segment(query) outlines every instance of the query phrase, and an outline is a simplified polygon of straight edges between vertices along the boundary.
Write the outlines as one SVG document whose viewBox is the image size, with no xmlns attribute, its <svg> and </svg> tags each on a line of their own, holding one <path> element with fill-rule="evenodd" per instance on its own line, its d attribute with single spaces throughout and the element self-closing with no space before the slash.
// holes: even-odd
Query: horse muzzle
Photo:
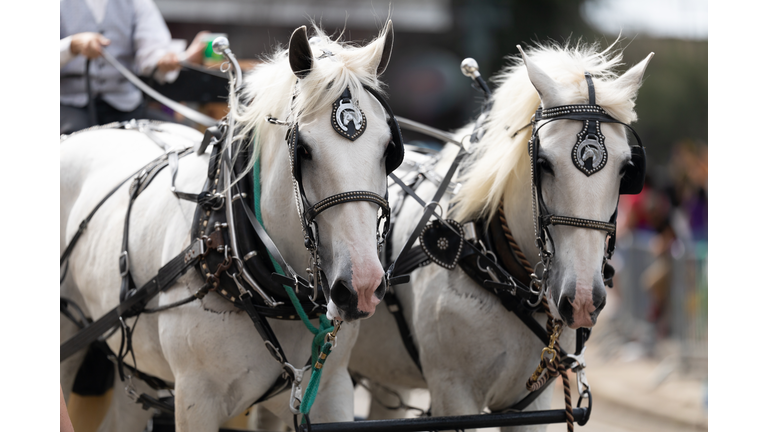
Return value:
<svg viewBox="0 0 768 432">
<path fill-rule="evenodd" d="M 591 286 L 581 286 L 574 283 L 567 287 L 565 287 L 556 302 L 556 309 L 561 318 L 570 328 L 575 329 L 583 327 L 591 327 L 595 325 L 599 314 L 606 304 L 606 291 L 602 281 L 597 281 Z"/>
<path fill-rule="evenodd" d="M 370 317 L 375 311 L 376 306 L 382 299 L 386 291 L 386 286 L 385 277 L 381 276 L 377 285 L 370 283 L 365 286 L 354 285 L 351 281 L 344 279 L 337 279 L 333 284 L 330 290 L 330 299 L 340 315 L 335 318 L 345 321 L 351 321 Z M 332 312 L 331 308 L 329 305 L 329 312 Z"/>
</svg>

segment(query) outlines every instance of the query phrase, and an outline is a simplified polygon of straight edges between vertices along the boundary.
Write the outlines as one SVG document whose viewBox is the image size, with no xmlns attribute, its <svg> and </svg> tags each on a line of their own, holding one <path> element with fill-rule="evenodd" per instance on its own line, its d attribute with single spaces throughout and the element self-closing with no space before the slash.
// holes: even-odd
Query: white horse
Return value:
<svg viewBox="0 0 768 432">
<path fill-rule="evenodd" d="M 381 91 L 379 77 L 388 64 L 393 40 L 392 24 L 390 20 L 377 39 L 362 47 L 333 41 L 320 30 L 310 43 L 304 26 L 294 32 L 288 49 L 278 50 L 247 75 L 244 98 L 253 102 L 236 117 L 243 130 L 255 132 L 253 153 L 260 158 L 261 208 L 264 225 L 290 267 L 303 270 L 309 262 L 294 197 L 285 126 L 264 121 L 267 116 L 297 124 L 301 141 L 300 158 L 304 191 L 310 204 L 345 191 L 369 191 L 384 196 L 386 189 L 386 150 L 392 139 L 386 109 L 362 86 Z M 225 299 L 212 292 L 202 299 L 157 314 L 144 314 L 126 321 L 134 327 L 133 346 L 138 370 L 175 384 L 175 418 L 177 431 L 213 431 L 261 397 L 280 376 L 282 368 L 267 351 L 249 316 Z M 339 340 L 323 370 L 320 394 L 312 410 L 312 421 L 353 421 L 353 389 L 346 365 L 359 328 L 354 318 L 372 315 L 383 293 L 383 271 L 377 253 L 378 207 L 370 202 L 356 201 L 336 206 L 316 217 L 319 240 L 319 254 L 328 285 L 351 291 L 345 304 L 329 305 L 329 317 L 348 320 L 338 333 Z M 77 230 L 79 224 L 110 189 L 164 152 L 151 139 L 137 130 L 100 129 L 71 135 L 60 143 L 61 252 Z M 118 262 L 128 197 L 128 182 L 99 208 L 69 258 L 67 279 L 61 293 L 80 301 L 86 312 L 95 320 L 117 305 L 121 281 Z M 170 169 L 164 169 L 136 199 L 130 218 L 130 271 L 139 287 L 189 244 L 195 203 L 178 199 L 171 191 Z M 268 320 L 289 359 L 298 368 L 308 359 L 313 336 L 301 321 Z M 353 142 L 333 130 L 331 119 L 333 104 L 348 88 L 353 102 L 366 115 L 367 129 Z M 206 154 L 181 158 L 175 183 L 177 190 L 197 193 L 204 187 L 211 149 Z M 152 307 L 167 305 L 192 295 L 205 281 L 192 269 L 148 305 Z M 108 430 L 142 430 L 150 413 L 136 405 L 108 416 L 112 424 L 101 427 Z M 174 148 L 188 147 L 201 141 L 201 133 L 181 125 L 163 124 L 155 135 Z M 62 364 L 62 388 L 69 394 L 81 353 Z M 120 331 L 106 341 L 115 353 L 120 347 Z M 75 327 L 62 321 L 62 341 L 70 337 Z M 285 406 L 282 419 L 289 424 L 293 420 Z M 304 389 L 310 373 L 304 375 Z"/>
<path fill-rule="evenodd" d="M 497 297 L 473 281 L 459 267 L 451 271 L 433 264 L 413 271 L 410 283 L 394 287 L 423 366 L 423 377 L 404 348 L 392 313 L 381 313 L 361 324 L 360 336 L 350 362 L 351 371 L 395 391 L 427 387 L 431 395 L 431 412 L 434 416 L 478 414 L 486 408 L 497 410 L 509 407 L 528 394 L 525 384 L 539 362 L 543 343 L 515 315 L 504 308 Z M 452 198 L 451 218 L 461 221 L 492 217 L 502 201 L 508 227 L 530 263 L 537 263 L 538 253 L 534 240 L 530 159 L 526 147 L 532 131 L 527 126 L 537 108 L 587 103 L 588 95 L 585 70 L 593 76 L 597 103 L 616 119 L 628 124 L 636 119 L 633 103 L 651 55 L 619 77 L 614 70 L 621 60 L 621 53 L 578 45 L 570 48 L 540 47 L 513 59 L 513 64 L 495 79 L 499 84 L 492 97 L 493 105 L 474 153 L 462 163 L 459 192 Z M 582 121 L 556 121 L 541 130 L 538 160 L 544 201 L 551 213 L 608 221 L 616 208 L 620 181 L 631 156 L 625 129 L 617 124 L 602 124 L 609 159 L 602 170 L 587 177 L 574 166 L 571 155 Z M 605 232 L 554 225 L 550 230 L 557 252 L 550 269 L 547 298 L 555 317 L 570 324 L 561 337 L 562 348 L 573 353 L 576 327 L 592 327 L 606 295 L 601 272 L 605 248 Z M 407 197 L 393 228 L 394 253 L 398 253 L 422 213 L 422 206 Z M 456 146 L 447 146 L 439 155 L 436 172 L 444 174 L 456 154 Z M 553 386 L 549 387 L 527 410 L 549 409 Z M 427 202 L 437 187 L 426 180 L 415 192 Z M 391 412 L 373 403 L 372 416 L 386 417 L 403 414 L 403 410 Z M 389 405 L 398 403 L 379 390 L 374 394 Z M 472 130 L 466 127 L 457 134 L 460 140 Z M 544 314 L 538 313 L 537 321 L 544 326 Z M 546 425 L 524 430 L 545 430 Z M 447 210 L 449 197 L 441 205 Z M 395 184 L 389 196 L 398 192 Z M 572 311 L 562 306 L 568 302 Z"/>
</svg>

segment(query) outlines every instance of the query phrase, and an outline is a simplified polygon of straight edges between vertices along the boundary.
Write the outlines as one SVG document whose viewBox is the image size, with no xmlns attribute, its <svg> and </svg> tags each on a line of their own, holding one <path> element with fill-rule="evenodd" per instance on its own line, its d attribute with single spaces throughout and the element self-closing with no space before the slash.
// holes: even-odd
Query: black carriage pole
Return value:
<svg viewBox="0 0 768 432">
<path fill-rule="evenodd" d="M 372 420 L 348 422 L 326 423 L 312 423 L 311 432 L 342 432 L 351 431 L 378 432 L 411 432 L 481 428 L 546 424 L 567 422 L 565 410 L 542 410 L 544 411 L 516 412 L 497 414 L 485 414 L 458 416 L 430 417 L 386 420 Z M 573 408 L 574 421 L 577 422 L 585 418 L 586 408 Z M 299 425 L 299 432 L 308 432 L 306 425 Z"/>
</svg>

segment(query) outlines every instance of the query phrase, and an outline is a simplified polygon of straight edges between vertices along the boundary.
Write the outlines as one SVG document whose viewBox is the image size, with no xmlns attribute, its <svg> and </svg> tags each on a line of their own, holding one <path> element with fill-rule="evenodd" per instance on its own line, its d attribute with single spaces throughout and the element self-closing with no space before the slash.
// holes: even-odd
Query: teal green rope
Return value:
<svg viewBox="0 0 768 432">
<path fill-rule="evenodd" d="M 300 408 L 301 414 L 308 414 L 315 400 L 319 386 L 322 373 L 322 367 L 327 357 L 330 353 L 332 345 L 330 342 L 325 342 L 325 336 L 333 330 L 334 326 L 324 315 L 319 315 L 319 327 L 315 327 L 310 321 L 292 288 L 286 285 L 283 285 L 297 313 L 302 321 L 309 331 L 315 334 L 312 345 L 312 371 L 309 383 L 305 392 Z M 260 157 L 257 157 L 254 167 L 254 205 L 255 215 L 258 221 L 263 225 L 263 221 L 260 206 L 261 191 L 260 184 Z M 281 275 L 285 276 L 284 270 L 280 267 L 274 257 L 270 254 L 270 258 L 276 271 Z M 326 354 L 321 358 L 321 353 Z"/>
</svg>

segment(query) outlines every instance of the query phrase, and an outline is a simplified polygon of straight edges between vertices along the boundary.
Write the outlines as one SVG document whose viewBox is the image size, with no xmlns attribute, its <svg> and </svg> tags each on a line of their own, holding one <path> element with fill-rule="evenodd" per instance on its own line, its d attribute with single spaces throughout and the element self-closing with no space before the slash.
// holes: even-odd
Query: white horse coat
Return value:
<svg viewBox="0 0 768 432">
<path fill-rule="evenodd" d="M 378 78 L 386 66 L 392 42 L 392 25 L 390 21 L 379 38 L 363 48 L 335 43 L 321 32 L 311 45 L 315 60 L 326 50 L 335 54 L 331 59 L 308 61 L 310 67 L 300 73 L 289 59 L 295 38 L 303 38 L 304 46 L 309 47 L 304 27 L 295 31 L 289 50 L 280 51 L 247 78 L 247 95 L 255 102 L 237 117 L 245 129 L 255 128 L 258 139 L 254 151 L 260 152 L 262 193 L 261 206 L 265 227 L 291 267 L 304 270 L 309 260 L 294 203 L 284 127 L 265 123 L 264 114 L 292 121 L 298 117 L 300 133 L 313 154 L 311 160 L 303 161 L 303 178 L 310 203 L 343 191 L 364 190 L 384 194 L 386 183 L 383 154 L 391 138 L 384 109 L 361 85 L 379 89 Z M 156 314 L 143 314 L 126 322 L 134 327 L 133 346 L 138 370 L 175 384 L 176 431 L 213 431 L 261 397 L 281 375 L 282 366 L 271 357 L 247 315 L 213 292 L 200 300 Z M 77 230 L 80 223 L 111 188 L 162 153 L 160 148 L 140 131 L 103 129 L 74 134 L 62 141 L 60 161 L 61 252 Z M 128 199 L 128 181 L 98 210 L 69 258 L 67 279 L 62 286 L 62 294 L 80 302 L 88 315 L 96 319 L 117 305 L 120 282 L 118 262 Z M 136 200 L 130 217 L 130 270 L 138 287 L 150 280 L 162 265 L 180 253 L 188 245 L 195 204 L 176 198 L 170 190 L 170 169 L 162 170 Z M 353 288 L 360 294 L 359 307 L 371 314 L 379 299 L 375 293 L 383 272 L 377 256 L 376 234 L 377 206 L 357 201 L 338 206 L 317 217 L 325 269 L 331 281 L 344 269 L 354 274 Z M 319 395 L 311 413 L 313 422 L 353 420 L 352 385 L 346 365 L 359 328 L 356 322 L 349 322 L 338 332 L 338 343 L 325 365 Z M 332 130 L 329 119 L 333 102 L 347 86 L 367 118 L 367 131 L 353 144 Z M 297 367 L 305 365 L 313 336 L 300 321 L 269 320 L 290 362 Z M 181 159 L 175 184 L 178 190 L 196 193 L 203 189 L 210 153 L 199 156 L 193 154 Z M 133 404 L 116 408 L 103 430 L 142 430 L 150 413 Z M 148 306 L 166 305 L 191 296 L 205 281 L 192 269 L 166 291 L 159 294 Z M 156 136 L 179 149 L 201 141 L 202 134 L 184 126 L 165 124 Z M 68 396 L 82 353 L 62 363 L 62 387 Z M 120 347 L 120 331 L 106 340 L 115 353 Z M 71 336 L 75 327 L 62 321 L 62 342 Z M 285 393 L 282 415 L 284 421 L 291 422 Z M 333 309 L 332 316 L 345 318 L 344 310 Z M 130 355 L 125 362 L 134 365 Z M 303 388 L 310 376 L 306 373 Z"/>
<path fill-rule="evenodd" d="M 450 271 L 433 264 L 413 271 L 410 283 L 395 287 L 423 366 L 423 378 L 406 351 L 392 315 L 381 313 L 362 323 L 359 337 L 350 362 L 350 370 L 394 390 L 424 387 L 430 389 L 432 416 L 479 414 L 485 409 L 498 410 L 511 406 L 528 394 L 524 384 L 539 363 L 542 343 L 515 315 L 504 308 L 498 298 L 468 277 L 460 268 Z M 517 61 L 499 77 L 485 131 L 473 155 L 465 161 L 459 181 L 462 185 L 450 217 L 462 221 L 492 215 L 503 197 L 504 209 L 510 230 L 530 262 L 535 263 L 539 254 L 534 243 L 530 169 L 527 142 L 531 135 L 530 127 L 514 134 L 528 123 L 537 107 L 585 103 L 588 94 L 583 72 L 588 71 L 595 77 L 597 103 L 625 124 L 637 119 L 632 109 L 642 76 L 650 56 L 617 79 L 612 71 L 622 56 L 598 52 L 595 47 L 559 48 L 541 48 Z M 603 130 L 610 158 L 603 171 L 586 178 L 572 165 L 570 153 L 581 126 L 577 122 L 559 121 L 541 131 L 541 154 L 545 155 L 552 171 L 543 175 L 542 186 L 544 198 L 552 213 L 607 221 L 616 205 L 619 182 L 630 151 L 624 131 L 616 125 L 606 125 Z M 572 275 L 573 280 L 589 280 L 590 291 L 594 273 L 599 272 L 604 249 L 604 234 L 570 227 L 557 227 L 553 234 L 561 259 L 554 263 L 553 273 Z M 400 251 L 423 209 L 411 198 L 407 198 L 396 220 L 393 233 L 393 251 Z M 446 146 L 435 169 L 439 173 L 446 173 L 458 149 Z M 554 386 L 550 386 L 527 410 L 549 409 Z M 575 331 L 566 329 L 560 339 L 562 348 L 573 353 Z M 426 180 L 416 191 L 425 201 L 434 194 L 437 186 Z M 372 415 L 387 417 L 404 413 L 387 411 L 373 405 Z M 469 126 L 457 134 L 459 140 L 472 131 Z M 543 327 L 547 321 L 543 313 L 535 317 Z M 521 428 L 527 430 L 544 430 L 546 425 Z M 556 303 L 549 288 L 548 299 L 550 306 Z M 550 278 L 550 285 L 561 283 L 557 278 Z M 449 197 L 440 204 L 448 209 Z M 389 195 L 399 193 L 395 184 Z M 556 308 L 552 307 L 555 318 L 560 318 Z"/>
</svg>

